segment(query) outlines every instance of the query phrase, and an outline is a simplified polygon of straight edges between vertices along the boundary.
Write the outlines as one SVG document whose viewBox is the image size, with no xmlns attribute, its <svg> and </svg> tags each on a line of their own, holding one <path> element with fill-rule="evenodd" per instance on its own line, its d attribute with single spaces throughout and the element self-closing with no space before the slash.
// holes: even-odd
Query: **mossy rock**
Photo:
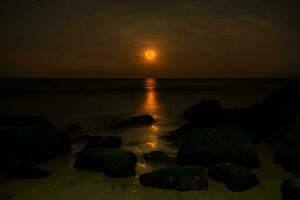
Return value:
<svg viewBox="0 0 300 200">
<path fill-rule="evenodd" d="M 7 161 L 6 165 L 24 165 L 23 161 L 28 162 L 25 164 L 29 164 L 29 159 L 32 165 L 47 161 L 55 157 L 71 151 L 71 144 L 69 135 L 64 133 L 60 131 L 53 125 L 49 121 L 42 117 L 34 116 L 14 116 L 12 117 L 0 117 L 0 147 L 1 157 L 4 157 Z"/>
<path fill-rule="evenodd" d="M 282 165 L 285 170 L 293 171 L 294 172 L 300 174 L 300 122 L 298 121 L 294 121 L 288 125 L 283 128 L 279 133 L 275 146 L 275 157 L 277 162 L 281 165 Z"/>
<path fill-rule="evenodd" d="M 284 181 L 281 187 L 281 191 L 283 200 L 299 200 L 300 198 L 300 177 L 293 177 L 295 178 L 291 178 Z"/>
<path fill-rule="evenodd" d="M 253 168 L 259 168 L 260 164 L 258 156 L 254 148 L 253 141 L 253 135 L 247 131 L 237 126 L 231 125 L 233 126 L 227 126 L 216 128 L 211 128 L 197 129 L 188 135 L 181 145 L 177 154 L 176 162 L 180 165 L 198 165 L 206 167 L 211 167 L 221 162 L 225 162 L 238 164 L 246 167 Z"/>
<path fill-rule="evenodd" d="M 124 129 L 137 127 L 142 126 L 149 125 L 153 124 L 156 120 L 150 115 L 144 114 L 146 115 L 142 115 L 134 116 L 129 118 L 123 119 L 114 120 L 111 125 L 112 128 L 115 129 Z"/>
<path fill-rule="evenodd" d="M 74 167 L 80 170 L 95 171 L 100 171 L 104 172 L 107 176 L 116 178 L 123 177 L 129 177 L 135 175 L 135 168 L 137 160 L 135 154 L 129 151 L 109 149 L 102 149 L 96 148 L 94 149 L 86 149 L 79 153 L 78 157 L 74 164 Z"/>
<path fill-rule="evenodd" d="M 260 180 L 259 179 L 252 171 L 247 168 L 240 166 L 232 164 L 224 163 L 222 163 L 217 165 L 209 170 L 209 177 L 215 180 L 223 183 L 226 185 L 228 189 L 236 192 L 240 192 L 245 191 L 260 184 Z"/>
<path fill-rule="evenodd" d="M 179 166 L 175 166 L 173 167 L 163 168 L 140 176 L 139 179 L 140 183 L 144 186 L 163 189 L 170 189 L 177 190 L 181 191 L 208 190 L 208 184 L 207 171 L 203 168 L 199 166 L 185 166 L 187 167 Z"/>
</svg>

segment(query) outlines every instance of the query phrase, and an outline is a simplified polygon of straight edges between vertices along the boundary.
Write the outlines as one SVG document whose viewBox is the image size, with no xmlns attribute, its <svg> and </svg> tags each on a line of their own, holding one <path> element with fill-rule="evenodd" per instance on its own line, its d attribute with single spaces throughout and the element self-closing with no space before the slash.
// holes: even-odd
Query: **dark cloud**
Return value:
<svg viewBox="0 0 300 200">
<path fill-rule="evenodd" d="M 87 77 L 94 76 L 179 76 L 188 77 L 195 76 L 204 77 L 211 76 L 215 77 L 230 76 L 288 76 L 300 77 L 299 62 L 299 36 L 298 15 L 299 2 L 291 0 L 254 0 L 248 1 L 226 0 L 189 0 L 185 1 L 167 0 L 154 0 L 150 1 L 132 0 L 71 0 L 13 0 L 1 0 L 0 59 L 0 76 L 5 77 L 40 76 L 44 77 L 63 76 Z M 158 49 L 159 55 L 157 62 L 152 66 L 147 65 L 141 56 L 142 50 L 149 47 Z"/>
</svg>

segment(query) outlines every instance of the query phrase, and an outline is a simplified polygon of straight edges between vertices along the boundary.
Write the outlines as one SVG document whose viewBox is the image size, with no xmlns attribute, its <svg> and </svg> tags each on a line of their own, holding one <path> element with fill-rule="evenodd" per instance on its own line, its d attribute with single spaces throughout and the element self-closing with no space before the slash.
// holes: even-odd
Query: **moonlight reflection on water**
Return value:
<svg viewBox="0 0 300 200">
<path fill-rule="evenodd" d="M 152 115 L 154 118 L 159 119 L 160 117 L 160 106 L 157 97 L 157 93 L 156 89 L 157 87 L 157 83 L 155 79 L 153 78 L 148 78 L 144 80 L 145 95 L 145 99 L 143 104 L 142 105 L 141 111 L 144 113 Z"/>
</svg>

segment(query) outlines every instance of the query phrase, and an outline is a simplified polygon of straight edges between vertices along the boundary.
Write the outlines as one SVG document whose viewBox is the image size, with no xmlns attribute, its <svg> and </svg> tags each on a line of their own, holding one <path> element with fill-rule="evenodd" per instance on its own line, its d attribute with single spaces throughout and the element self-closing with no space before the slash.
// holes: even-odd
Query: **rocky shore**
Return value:
<svg viewBox="0 0 300 200">
<path fill-rule="evenodd" d="M 257 152 L 257 145 L 264 140 L 268 140 L 275 150 L 274 161 L 285 170 L 300 174 L 300 107 L 300 85 L 295 84 L 284 88 L 269 95 L 261 102 L 247 107 L 225 108 L 216 100 L 204 100 L 186 110 L 181 114 L 187 123 L 163 135 L 162 139 L 167 142 L 178 147 L 177 156 L 173 157 L 166 152 L 161 151 L 143 152 L 142 158 L 146 161 L 152 163 L 162 163 L 167 166 L 139 175 L 139 184 L 147 187 L 171 190 L 186 191 L 209 191 L 209 178 L 224 184 L 230 190 L 236 192 L 244 192 L 252 189 L 263 183 L 260 177 L 252 171 L 262 167 L 262 159 Z M 76 170 L 104 173 L 108 178 L 124 178 L 137 176 L 136 167 L 138 163 L 137 155 L 133 152 L 122 148 L 123 142 L 122 136 L 94 136 L 86 134 L 76 125 L 72 125 L 62 130 L 58 129 L 45 118 L 38 116 L 13 116 L 0 118 L 0 152 L 1 158 L 0 172 L 5 179 L 38 179 L 48 177 L 52 175 L 51 171 L 36 168 L 38 164 L 45 163 L 61 155 L 70 154 L 73 140 L 84 142 L 84 146 L 75 156 L 75 161 L 73 165 Z M 115 132 L 142 126 L 150 126 L 155 123 L 156 119 L 148 114 L 115 120 L 111 123 L 111 127 Z M 300 192 L 299 175 L 282 181 L 281 191 L 283 200 L 293 200 L 300 199 Z"/>
</svg>

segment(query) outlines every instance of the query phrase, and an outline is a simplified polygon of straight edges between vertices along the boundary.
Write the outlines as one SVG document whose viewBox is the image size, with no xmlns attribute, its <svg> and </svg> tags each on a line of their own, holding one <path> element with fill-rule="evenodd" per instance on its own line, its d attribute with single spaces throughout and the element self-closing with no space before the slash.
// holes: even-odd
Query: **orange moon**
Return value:
<svg viewBox="0 0 300 200">
<path fill-rule="evenodd" d="M 148 60 L 154 60 L 156 56 L 156 52 L 153 50 L 149 50 L 151 49 L 145 51 L 145 58 Z"/>
</svg>

